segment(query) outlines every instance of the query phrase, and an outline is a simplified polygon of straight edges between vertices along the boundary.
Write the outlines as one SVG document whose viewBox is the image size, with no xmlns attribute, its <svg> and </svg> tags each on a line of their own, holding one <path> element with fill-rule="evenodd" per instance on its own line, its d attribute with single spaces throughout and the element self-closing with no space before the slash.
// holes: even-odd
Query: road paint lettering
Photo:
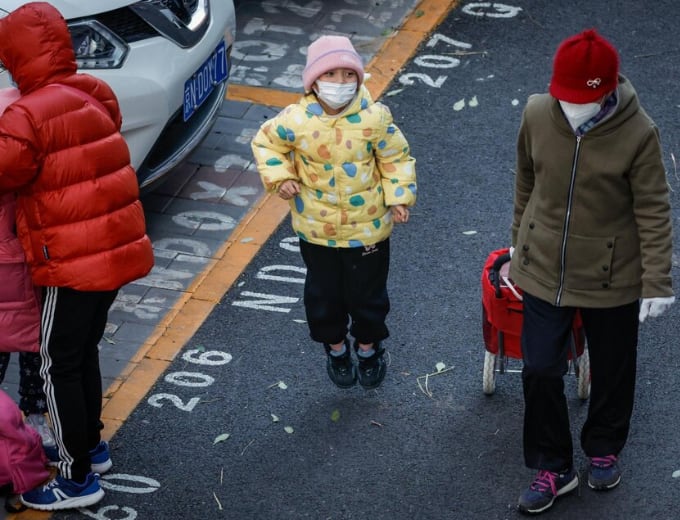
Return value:
<svg viewBox="0 0 680 520">
<path fill-rule="evenodd" d="M 293 252 L 298 253 L 300 252 L 299 243 L 299 237 L 296 236 L 292 237 L 286 237 L 279 243 L 279 247 L 285 250 Z"/>
<path fill-rule="evenodd" d="M 440 33 L 434 33 L 430 38 L 426 44 L 426 47 L 433 47 L 442 42 L 450 46 L 454 47 L 458 47 L 465 50 L 468 50 L 472 48 L 471 44 L 454 39 Z"/>
<path fill-rule="evenodd" d="M 214 378 L 208 375 L 197 372 L 178 371 L 167 374 L 164 378 L 166 382 L 174 384 L 178 386 L 187 387 L 207 387 L 214 383 Z"/>
<path fill-rule="evenodd" d="M 287 66 L 286 70 L 281 75 L 274 78 L 273 83 L 281 87 L 299 90 L 303 89 L 302 74 L 304 68 L 304 64 L 292 64 Z"/>
<path fill-rule="evenodd" d="M 205 211 L 198 210 L 183 212 L 173 216 L 172 219 L 175 223 L 185 228 L 195 230 L 200 229 L 208 231 L 220 231 L 231 230 L 236 226 L 236 222 L 234 218 L 228 215 L 213 211 Z"/>
<path fill-rule="evenodd" d="M 183 281 L 188 281 L 193 278 L 195 273 L 154 266 L 150 274 L 143 278 L 135 281 L 136 285 L 179 291 L 185 288 Z"/>
<path fill-rule="evenodd" d="M 156 480 L 148 477 L 137 475 L 133 475 L 121 473 L 115 473 L 113 474 L 105 474 L 100 477 L 100 483 L 101 487 L 107 490 L 135 494 L 146 494 L 156 492 L 162 485 Z M 133 485 L 126 485 L 116 484 L 117 481 L 129 483 Z"/>
<path fill-rule="evenodd" d="M 261 293 L 246 291 L 242 291 L 240 297 L 255 298 L 251 300 L 236 300 L 231 304 L 235 306 L 259 310 L 265 310 L 284 313 L 289 313 L 291 309 L 287 307 L 280 307 L 280 305 L 285 305 L 297 303 L 301 298 Z"/>
<path fill-rule="evenodd" d="M 441 87 L 447 78 L 447 76 L 440 76 L 434 81 L 429 75 L 422 73 L 408 73 L 400 76 L 399 81 L 401 84 L 409 86 L 414 84 L 416 80 L 423 82 L 427 86 L 435 88 L 441 88 Z"/>
<path fill-rule="evenodd" d="M 252 159 L 245 159 L 239 155 L 235 154 L 225 154 L 218 159 L 213 166 L 216 172 L 221 173 L 226 172 L 229 168 L 234 167 L 238 168 L 238 169 L 251 171 L 257 173 L 256 166 Z"/>
<path fill-rule="evenodd" d="M 320 13 L 323 7 L 323 2 L 319 0 L 313 0 L 303 5 L 298 3 L 287 0 L 269 0 L 260 4 L 265 13 L 274 14 L 281 14 L 285 8 L 297 16 L 300 16 L 306 18 L 311 18 Z"/>
<path fill-rule="evenodd" d="M 363 20 L 368 20 L 371 24 L 379 26 L 385 26 L 392 17 L 392 13 L 388 11 L 380 11 L 377 18 L 372 15 L 366 16 L 366 8 L 354 10 L 348 9 L 341 9 L 331 13 L 330 18 L 333 22 L 342 24 L 351 23 L 351 20 L 347 20 L 346 17 L 357 18 Z"/>
<path fill-rule="evenodd" d="M 414 63 L 422 67 L 431 68 L 454 68 L 460 65 L 460 60 L 451 56 L 433 55 L 423 55 L 415 58 Z"/>
<path fill-rule="evenodd" d="M 144 300 L 139 295 L 126 293 L 124 289 L 121 289 L 111 307 L 111 310 L 133 314 L 136 318 L 144 320 L 158 320 L 162 311 L 164 311 L 164 307 L 155 304 L 158 303 L 165 303 L 166 299 L 164 298 Z"/>
<path fill-rule="evenodd" d="M 306 268 L 302 267 L 287 265 L 272 265 L 261 268 L 256 275 L 256 278 L 264 280 L 280 281 L 283 282 L 305 284 Z M 302 277 L 295 277 L 269 274 L 276 271 L 281 271 L 285 272 L 288 271 L 302 274 Z"/>
<path fill-rule="evenodd" d="M 202 365 L 215 366 L 227 364 L 232 361 L 232 355 L 228 353 L 216 350 L 202 351 L 199 349 L 192 349 L 187 351 L 182 355 L 182 359 L 188 362 Z"/>
<path fill-rule="evenodd" d="M 108 506 L 100 507 L 95 513 L 85 508 L 78 508 L 78 511 L 85 516 L 98 520 L 135 520 L 139 514 L 134 509 L 126 506 L 122 507 L 115 505 L 110 505 Z M 108 516 L 112 512 L 116 512 L 115 516 Z M 120 516 L 121 512 L 127 516 Z"/>
<path fill-rule="evenodd" d="M 194 407 L 200 402 L 200 397 L 195 397 L 191 398 L 185 403 L 181 398 L 174 394 L 166 393 L 160 393 L 152 395 L 148 398 L 147 402 L 152 406 L 159 408 L 163 408 L 163 401 L 166 400 L 170 401 L 175 407 L 183 411 L 189 412 L 193 411 Z"/>
<path fill-rule="evenodd" d="M 427 54 L 416 56 L 413 61 L 414 64 L 424 68 L 447 69 L 459 67 L 461 60 L 448 54 L 443 53 L 441 54 Z M 403 85 L 409 86 L 413 85 L 418 81 L 431 88 L 441 88 L 448 77 L 445 75 L 440 75 L 434 78 L 428 74 L 417 72 L 409 72 L 399 76 L 398 81 Z M 434 33 L 428 40 L 425 47 L 432 48 L 440 44 L 465 50 L 472 48 L 472 44 L 453 39 L 445 35 L 438 33 Z"/>
<path fill-rule="evenodd" d="M 286 56 L 288 52 L 289 46 L 285 44 L 280 44 L 258 40 L 242 40 L 235 41 L 232 47 L 232 59 L 247 62 L 267 62 L 280 60 Z"/>
<path fill-rule="evenodd" d="M 493 2 L 474 2 L 466 5 L 462 8 L 462 12 L 469 15 L 481 17 L 498 18 L 511 18 L 517 16 L 522 9 L 521 7 L 511 6 L 506 4 Z"/>
<path fill-rule="evenodd" d="M 161 256 L 170 253 L 170 255 L 163 257 L 168 258 L 176 257 L 177 254 L 188 253 L 192 256 L 208 258 L 212 255 L 210 247 L 202 241 L 187 238 L 173 237 L 166 237 L 153 242 L 154 254 Z"/>
<path fill-rule="evenodd" d="M 249 19 L 241 31 L 243 34 L 250 35 L 257 33 L 265 33 L 269 32 L 280 33 L 298 36 L 304 34 L 304 30 L 300 26 L 280 25 L 267 23 L 261 18 L 255 18 Z"/>
</svg>

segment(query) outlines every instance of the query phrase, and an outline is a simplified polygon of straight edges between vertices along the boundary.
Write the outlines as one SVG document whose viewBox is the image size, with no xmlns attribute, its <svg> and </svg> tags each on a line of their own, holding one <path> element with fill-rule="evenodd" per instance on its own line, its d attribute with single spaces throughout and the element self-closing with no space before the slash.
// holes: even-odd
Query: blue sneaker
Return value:
<svg viewBox="0 0 680 520">
<path fill-rule="evenodd" d="M 101 441 L 94 449 L 90 451 L 91 471 L 94 473 L 105 474 L 112 466 L 112 462 L 110 458 L 108 442 L 104 441 Z M 49 466 L 57 466 L 60 460 L 58 450 L 56 446 L 52 447 L 44 447 L 44 450 L 47 456 Z"/>
<path fill-rule="evenodd" d="M 540 513 L 550 508 L 553 504 L 556 498 L 565 494 L 577 488 L 578 484 L 578 473 L 573 469 L 563 473 L 552 472 L 545 470 L 540 470 L 531 485 L 520 496 L 518 505 L 518 509 L 521 513 L 534 514 Z"/>
<path fill-rule="evenodd" d="M 90 451 L 91 469 L 92 472 L 102 474 L 106 473 L 112 466 L 112 462 L 110 458 L 109 449 L 109 444 L 105 441 L 100 441 L 98 445 L 94 449 Z"/>
<path fill-rule="evenodd" d="M 60 474 L 45 484 L 22 494 L 20 498 L 22 504 L 30 508 L 47 511 L 51 511 L 84 507 L 92 505 L 100 501 L 104 495 L 104 490 L 99 486 L 99 476 L 90 472 L 82 484 L 65 479 Z"/>
<path fill-rule="evenodd" d="M 608 490 L 614 488 L 620 483 L 621 477 L 621 473 L 616 455 L 609 455 L 604 457 L 592 457 L 588 472 L 588 483 L 589 487 L 595 490 Z"/>
</svg>

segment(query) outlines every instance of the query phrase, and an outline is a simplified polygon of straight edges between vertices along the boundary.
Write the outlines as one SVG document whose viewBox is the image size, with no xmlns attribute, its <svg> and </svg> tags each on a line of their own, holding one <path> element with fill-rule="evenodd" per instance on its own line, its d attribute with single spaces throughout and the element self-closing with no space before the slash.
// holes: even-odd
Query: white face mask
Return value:
<svg viewBox="0 0 680 520">
<path fill-rule="evenodd" d="M 600 103 L 594 102 L 592 103 L 578 104 L 558 100 L 563 112 L 574 130 L 594 117 L 602 109 Z"/>
<path fill-rule="evenodd" d="M 331 108 L 336 110 L 348 104 L 354 97 L 357 90 L 357 86 L 356 82 L 348 83 L 336 83 L 317 80 L 315 92 L 320 99 Z"/>
</svg>

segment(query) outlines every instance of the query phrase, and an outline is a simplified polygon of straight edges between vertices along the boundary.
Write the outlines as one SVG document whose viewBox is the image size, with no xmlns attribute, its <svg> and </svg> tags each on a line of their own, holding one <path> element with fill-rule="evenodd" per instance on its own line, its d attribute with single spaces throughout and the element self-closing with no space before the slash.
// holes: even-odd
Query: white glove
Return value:
<svg viewBox="0 0 680 520">
<path fill-rule="evenodd" d="M 512 258 L 515 248 L 511 246 L 509 249 L 509 253 L 511 259 Z"/>
<path fill-rule="evenodd" d="M 641 301 L 639 316 L 640 324 L 648 317 L 658 317 L 664 312 L 676 301 L 674 296 L 669 297 L 665 297 L 643 298 Z"/>
</svg>

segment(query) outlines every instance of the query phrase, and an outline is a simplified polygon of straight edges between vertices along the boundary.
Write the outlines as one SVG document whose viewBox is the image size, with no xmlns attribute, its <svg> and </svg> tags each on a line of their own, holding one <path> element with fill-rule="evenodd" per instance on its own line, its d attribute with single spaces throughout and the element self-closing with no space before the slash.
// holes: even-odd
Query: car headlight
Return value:
<svg viewBox="0 0 680 520">
<path fill-rule="evenodd" d="M 88 20 L 68 23 L 77 62 L 79 69 L 96 69 L 119 68 L 122 64 L 128 52 L 128 45 L 96 20 Z"/>
</svg>

